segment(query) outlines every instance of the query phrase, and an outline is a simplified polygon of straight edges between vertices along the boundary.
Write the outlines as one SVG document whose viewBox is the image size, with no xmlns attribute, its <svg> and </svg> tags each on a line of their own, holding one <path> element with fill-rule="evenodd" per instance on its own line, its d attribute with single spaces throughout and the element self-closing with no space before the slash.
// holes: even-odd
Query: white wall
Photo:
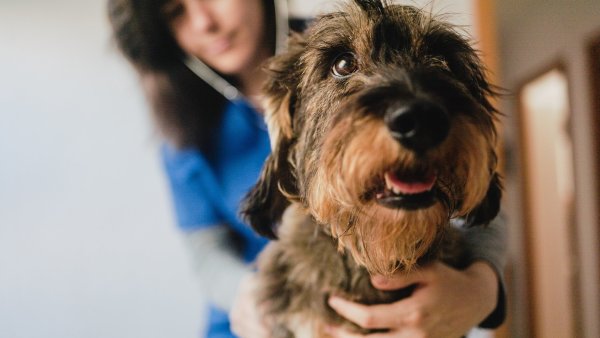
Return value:
<svg viewBox="0 0 600 338">
<path fill-rule="evenodd" d="M 173 226 L 169 202 L 156 151 L 156 143 L 134 75 L 110 45 L 104 1 L 66 0 L 44 1 L 0 1 L 0 337 L 22 338 L 38 337 L 61 338 L 99 337 L 196 337 L 202 316 L 198 290 L 193 283 L 177 230 Z"/>
</svg>

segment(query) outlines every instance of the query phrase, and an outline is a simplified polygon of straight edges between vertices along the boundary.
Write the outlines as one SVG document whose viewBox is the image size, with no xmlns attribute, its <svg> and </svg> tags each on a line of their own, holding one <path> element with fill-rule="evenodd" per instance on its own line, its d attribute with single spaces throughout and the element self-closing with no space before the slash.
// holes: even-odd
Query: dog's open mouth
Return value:
<svg viewBox="0 0 600 338">
<path fill-rule="evenodd" d="M 436 199 L 435 189 L 437 180 L 437 176 L 433 171 L 429 170 L 402 171 L 398 170 L 391 170 L 384 173 L 383 178 L 383 182 L 379 191 L 375 193 L 376 202 L 379 204 L 389 208 L 414 210 L 428 207 L 434 204 Z"/>
</svg>

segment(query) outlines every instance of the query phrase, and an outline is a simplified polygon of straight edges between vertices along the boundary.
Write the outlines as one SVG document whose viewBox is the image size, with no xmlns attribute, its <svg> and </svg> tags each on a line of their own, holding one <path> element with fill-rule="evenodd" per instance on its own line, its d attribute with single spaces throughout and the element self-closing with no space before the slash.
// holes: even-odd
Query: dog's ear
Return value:
<svg viewBox="0 0 600 338">
<path fill-rule="evenodd" d="M 261 235 L 272 239 L 276 238 L 275 232 L 275 228 L 280 221 L 284 211 L 289 206 L 290 202 L 283 192 L 286 185 L 291 185 L 294 179 L 289 169 L 289 165 L 286 154 L 288 153 L 286 145 L 279 145 L 278 154 L 273 154 L 268 157 L 263 167 L 259 180 L 246 196 L 242 204 L 242 208 L 241 212 L 244 218 L 252 227 L 255 231 Z"/>
<path fill-rule="evenodd" d="M 479 205 L 465 217 L 465 225 L 469 227 L 472 226 L 486 225 L 492 221 L 498 214 L 500 210 L 500 204 L 502 196 L 502 184 L 500 175 L 498 173 L 494 173 L 489 185 L 489 187 L 485 197 Z"/>
<path fill-rule="evenodd" d="M 292 157 L 291 151 L 295 138 L 293 132 L 293 119 L 300 76 L 297 72 L 300 55 L 304 50 L 304 41 L 301 35 L 294 35 L 290 40 L 287 52 L 271 59 L 267 65 L 268 78 L 264 88 L 265 98 L 265 119 L 268 127 L 272 151 L 271 155 L 267 158 L 258 181 L 245 198 L 242 205 L 242 215 L 255 231 L 264 236 L 271 238 L 276 238 L 274 229 L 280 221 L 284 211 L 290 203 L 290 199 L 297 195 L 297 189 L 291 163 Z"/>
<path fill-rule="evenodd" d="M 277 152 L 280 143 L 290 142 L 293 136 L 293 122 L 295 111 L 298 92 L 302 75 L 301 56 L 306 49 L 306 40 L 301 34 L 293 33 L 288 42 L 288 48 L 286 52 L 270 59 L 266 66 L 268 77 L 263 89 L 264 95 L 265 113 L 265 117 L 268 127 L 273 153 Z"/>
</svg>

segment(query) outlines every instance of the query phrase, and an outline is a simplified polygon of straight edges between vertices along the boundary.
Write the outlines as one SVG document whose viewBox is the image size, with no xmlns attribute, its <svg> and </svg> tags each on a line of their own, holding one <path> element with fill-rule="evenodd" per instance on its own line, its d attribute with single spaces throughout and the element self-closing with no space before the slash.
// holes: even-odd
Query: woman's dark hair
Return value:
<svg viewBox="0 0 600 338">
<path fill-rule="evenodd" d="M 168 0 L 108 0 L 108 13 L 116 44 L 120 50 L 141 75 L 143 85 L 160 131 L 178 147 L 193 146 L 205 151 L 211 136 L 220 120 L 224 105 L 228 102 L 225 98 L 187 68 L 183 62 L 184 53 L 175 41 L 161 12 Z M 266 21 L 265 30 L 270 34 L 267 41 L 274 52 L 275 46 L 275 15 L 274 0 L 263 0 Z M 235 85 L 236 79 L 222 76 Z"/>
</svg>

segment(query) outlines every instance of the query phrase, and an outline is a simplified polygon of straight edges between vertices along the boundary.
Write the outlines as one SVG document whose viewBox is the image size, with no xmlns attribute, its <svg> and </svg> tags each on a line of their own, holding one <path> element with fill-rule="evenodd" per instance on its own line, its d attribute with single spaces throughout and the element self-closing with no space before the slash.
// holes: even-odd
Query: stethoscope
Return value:
<svg viewBox="0 0 600 338">
<path fill-rule="evenodd" d="M 187 54 L 183 61 L 187 68 L 204 81 L 229 101 L 233 102 L 242 99 L 250 102 L 237 88 L 199 59 L 193 55 Z M 278 54 L 285 50 L 287 39 L 289 33 L 288 10 L 287 0 L 274 0 L 276 28 L 276 47 L 275 53 Z"/>
</svg>

